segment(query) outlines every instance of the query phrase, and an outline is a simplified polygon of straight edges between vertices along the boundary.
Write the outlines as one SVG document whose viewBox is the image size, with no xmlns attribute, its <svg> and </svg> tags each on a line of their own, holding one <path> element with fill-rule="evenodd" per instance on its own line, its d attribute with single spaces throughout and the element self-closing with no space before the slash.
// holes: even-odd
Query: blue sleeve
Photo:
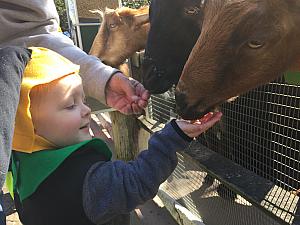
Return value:
<svg viewBox="0 0 300 225">
<path fill-rule="evenodd" d="M 176 151 L 184 150 L 190 143 L 179 135 L 170 123 L 160 131 L 152 135 L 148 143 L 148 150 L 141 152 L 135 160 L 127 163 L 122 161 L 118 161 L 100 162 L 93 165 L 89 170 L 85 178 L 83 189 L 83 205 L 86 214 L 91 221 L 96 224 L 101 224 L 108 221 L 117 215 L 127 213 L 134 209 L 138 205 L 142 204 L 151 199 L 155 196 L 161 183 L 165 181 L 175 168 L 177 164 L 177 158 Z"/>
</svg>

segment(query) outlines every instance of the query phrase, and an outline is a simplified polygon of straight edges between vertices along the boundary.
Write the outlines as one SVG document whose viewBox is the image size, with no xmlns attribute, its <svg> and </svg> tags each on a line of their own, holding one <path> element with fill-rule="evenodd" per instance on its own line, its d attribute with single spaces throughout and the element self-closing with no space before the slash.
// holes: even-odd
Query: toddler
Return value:
<svg viewBox="0 0 300 225">
<path fill-rule="evenodd" d="M 127 214 L 137 206 L 144 203 L 155 196 L 161 183 L 165 181 L 175 168 L 177 164 L 176 151 L 183 151 L 188 145 L 191 140 L 215 124 L 221 117 L 221 113 L 211 113 L 207 116 L 205 121 L 193 123 L 181 120 L 173 120 L 160 131 L 152 135 L 148 143 L 148 150 L 142 151 L 134 160 L 127 163 L 119 160 L 111 161 L 111 152 L 103 141 L 92 137 L 89 132 L 91 115 L 91 109 L 85 105 L 85 98 L 81 79 L 78 74 L 79 68 L 66 59 L 54 52 L 43 48 L 31 48 L 32 56 L 25 70 L 22 84 L 20 101 L 17 112 L 13 146 L 14 151 L 12 163 L 15 191 L 17 195 L 16 201 L 22 222 L 26 225 L 60 225 L 125 224 L 121 222 L 116 222 L 123 214 Z"/>
</svg>

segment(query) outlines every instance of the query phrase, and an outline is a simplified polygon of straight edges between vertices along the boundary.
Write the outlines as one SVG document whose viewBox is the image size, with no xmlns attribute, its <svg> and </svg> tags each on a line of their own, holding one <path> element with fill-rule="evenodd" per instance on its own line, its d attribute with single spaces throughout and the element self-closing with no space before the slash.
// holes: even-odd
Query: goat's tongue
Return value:
<svg viewBox="0 0 300 225">
<path fill-rule="evenodd" d="M 204 123 L 205 123 L 213 117 L 214 113 L 212 112 L 208 112 L 210 113 L 207 113 L 203 116 L 200 118 L 195 120 L 191 120 L 190 123 L 195 123 L 197 121 Z"/>
</svg>

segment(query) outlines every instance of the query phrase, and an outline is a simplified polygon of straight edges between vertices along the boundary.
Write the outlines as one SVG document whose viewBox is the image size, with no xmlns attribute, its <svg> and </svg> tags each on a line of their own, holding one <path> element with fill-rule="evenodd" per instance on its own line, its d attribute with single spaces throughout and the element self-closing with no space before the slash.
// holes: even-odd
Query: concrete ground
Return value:
<svg viewBox="0 0 300 225">
<path fill-rule="evenodd" d="M 178 225 L 178 224 L 173 218 L 168 211 L 163 205 L 159 198 L 156 196 L 154 199 L 149 201 L 145 204 L 139 207 L 132 213 L 131 218 L 131 225 Z"/>
</svg>

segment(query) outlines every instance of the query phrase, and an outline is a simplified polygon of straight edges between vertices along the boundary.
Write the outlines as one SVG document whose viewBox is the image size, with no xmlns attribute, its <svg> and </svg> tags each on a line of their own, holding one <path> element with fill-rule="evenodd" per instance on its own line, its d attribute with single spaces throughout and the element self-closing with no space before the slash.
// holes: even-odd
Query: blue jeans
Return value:
<svg viewBox="0 0 300 225">
<path fill-rule="evenodd" d="M 3 194 L 1 190 L 0 195 L 0 225 L 6 225 L 6 217 L 3 211 L 2 204 L 2 200 Z"/>
</svg>

